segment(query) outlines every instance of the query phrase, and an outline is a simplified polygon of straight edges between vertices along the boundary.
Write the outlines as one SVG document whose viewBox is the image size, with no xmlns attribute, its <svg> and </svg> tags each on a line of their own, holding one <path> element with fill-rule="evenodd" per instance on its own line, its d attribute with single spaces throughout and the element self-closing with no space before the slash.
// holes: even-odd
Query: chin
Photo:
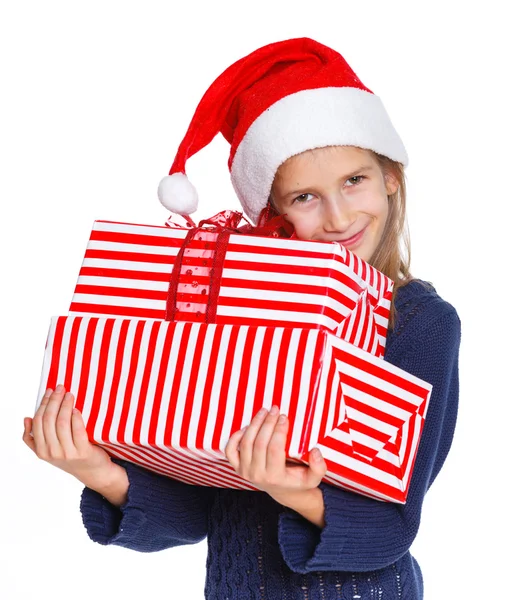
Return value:
<svg viewBox="0 0 520 600">
<path fill-rule="evenodd" d="M 363 248 L 354 248 L 349 250 L 359 258 L 367 262 L 368 262 L 369 259 L 371 255 L 372 254 L 365 249 Z"/>
</svg>

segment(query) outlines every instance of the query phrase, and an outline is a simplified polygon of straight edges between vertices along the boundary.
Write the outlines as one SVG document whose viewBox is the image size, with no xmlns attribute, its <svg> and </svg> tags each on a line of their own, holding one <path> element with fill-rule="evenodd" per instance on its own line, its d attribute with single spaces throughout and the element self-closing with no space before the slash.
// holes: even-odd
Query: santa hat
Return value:
<svg viewBox="0 0 520 600">
<path fill-rule="evenodd" d="M 298 38 L 266 45 L 234 63 L 215 80 L 201 99 L 186 134 L 179 147 L 169 175 L 160 182 L 158 193 L 161 203 L 172 212 L 189 215 L 197 209 L 197 192 L 185 175 L 187 159 L 206 146 L 220 131 L 231 145 L 229 163 L 232 183 L 245 212 L 255 223 L 261 211 L 266 205 L 277 169 L 290 157 L 314 148 L 347 145 L 372 150 L 407 166 L 407 153 L 380 99 L 362 83 L 341 55 L 328 47 L 308 38 Z"/>
</svg>

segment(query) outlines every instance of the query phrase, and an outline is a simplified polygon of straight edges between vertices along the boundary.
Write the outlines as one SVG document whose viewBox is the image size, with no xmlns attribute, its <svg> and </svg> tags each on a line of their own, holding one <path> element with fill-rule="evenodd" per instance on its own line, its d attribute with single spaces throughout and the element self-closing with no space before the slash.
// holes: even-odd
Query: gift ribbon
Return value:
<svg viewBox="0 0 520 600">
<path fill-rule="evenodd" d="M 177 310 L 177 305 L 178 283 L 185 251 L 187 247 L 199 229 L 193 228 L 188 231 L 175 260 L 171 274 L 169 283 L 165 318 L 166 321 L 174 321 Z"/>
<path fill-rule="evenodd" d="M 217 305 L 224 262 L 230 236 L 233 233 L 271 237 L 294 237 L 294 232 L 292 227 L 282 216 L 275 214 L 269 204 L 261 213 L 256 227 L 245 220 L 242 213 L 229 210 L 220 212 L 208 219 L 204 219 L 194 226 L 192 222 L 186 220 L 186 225 L 179 225 L 171 216 L 165 224 L 170 227 L 189 228 L 177 255 L 172 270 L 169 283 L 165 317 L 165 321 L 174 321 L 177 313 L 178 293 L 178 288 L 185 252 L 196 235 L 202 230 L 217 233 L 213 258 L 213 263 L 210 269 L 210 279 L 205 317 L 205 323 L 214 323 L 216 319 Z M 239 226 L 242 220 L 246 221 L 245 225 Z"/>
</svg>

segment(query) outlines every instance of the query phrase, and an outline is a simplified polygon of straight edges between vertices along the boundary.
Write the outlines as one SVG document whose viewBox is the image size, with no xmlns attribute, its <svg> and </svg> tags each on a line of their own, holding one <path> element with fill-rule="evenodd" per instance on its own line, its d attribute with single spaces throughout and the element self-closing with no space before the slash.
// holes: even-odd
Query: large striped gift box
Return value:
<svg viewBox="0 0 520 600">
<path fill-rule="evenodd" d="M 151 470 L 191 484 L 244 489 L 256 489 L 232 470 L 223 452 L 231 434 L 246 425 L 262 406 L 278 405 L 291 421 L 286 451 L 289 458 L 307 464 L 308 451 L 318 445 L 328 463 L 326 482 L 383 500 L 404 503 L 431 390 L 431 385 L 322 329 L 240 325 L 225 325 L 87 316 L 53 317 L 46 346 L 38 399 L 46 388 L 61 383 L 76 396 L 76 405 L 82 412 L 90 439 L 106 449 L 110 454 L 142 465 Z"/>
<path fill-rule="evenodd" d="M 323 327 L 338 336 L 378 356 L 383 357 L 393 288 L 391 280 L 339 244 L 259 236 L 225 232 L 202 228 L 189 229 L 100 221 L 95 221 L 70 307 L 70 314 L 81 315 L 89 314 L 223 324 L 252 324 L 264 326 Z"/>
</svg>

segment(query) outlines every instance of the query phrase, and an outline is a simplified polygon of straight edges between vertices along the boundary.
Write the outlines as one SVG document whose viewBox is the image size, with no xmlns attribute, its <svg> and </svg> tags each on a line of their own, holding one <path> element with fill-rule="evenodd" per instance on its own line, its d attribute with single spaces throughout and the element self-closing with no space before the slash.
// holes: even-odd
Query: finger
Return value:
<svg viewBox="0 0 520 600">
<path fill-rule="evenodd" d="M 258 474 L 265 471 L 267 468 L 267 453 L 270 446 L 273 434 L 279 418 L 279 409 L 277 406 L 273 406 L 265 419 L 258 432 L 253 444 L 253 450 L 250 467 L 252 472 Z"/>
<path fill-rule="evenodd" d="M 230 437 L 225 449 L 225 453 L 228 460 L 235 470 L 239 470 L 241 459 L 239 445 L 248 427 L 244 427 L 243 429 L 237 431 Z"/>
<path fill-rule="evenodd" d="M 43 425 L 42 418 L 44 414 L 53 390 L 49 388 L 45 391 L 40 404 L 36 412 L 32 421 L 32 430 L 33 436 L 36 446 L 36 450 L 39 452 L 45 450 L 45 439 L 43 431 Z"/>
<path fill-rule="evenodd" d="M 52 388 L 47 388 L 41 400 L 35 415 L 36 417 L 36 414 L 45 412 L 46 405 L 48 404 L 50 397 L 53 392 Z"/>
<path fill-rule="evenodd" d="M 51 394 L 42 417 L 42 425 L 45 442 L 47 449 L 52 457 L 58 457 L 62 452 L 61 445 L 57 436 L 56 426 L 57 426 L 56 422 L 59 411 L 65 395 L 65 391 L 64 386 L 60 384 L 56 388 L 52 394 Z"/>
<path fill-rule="evenodd" d="M 262 408 L 253 418 L 250 424 L 247 428 L 243 437 L 240 443 L 240 459 L 242 468 L 248 469 L 252 459 L 253 449 L 253 445 L 259 430 L 265 419 L 268 413 L 268 409 Z"/>
<path fill-rule="evenodd" d="M 66 455 L 71 456 L 76 450 L 73 440 L 72 427 L 72 416 L 74 397 L 69 391 L 65 395 L 58 412 L 56 420 L 56 434 L 59 443 Z"/>
<path fill-rule="evenodd" d="M 34 439 L 31 433 L 32 423 L 32 419 L 27 416 L 24 420 L 24 431 L 22 439 L 29 448 L 34 452 L 36 451 L 36 447 Z"/>
<path fill-rule="evenodd" d="M 274 428 L 266 455 L 266 469 L 272 473 L 283 472 L 285 471 L 286 461 L 287 459 L 285 450 L 289 426 L 288 428 L 289 422 L 287 416 L 282 414 L 278 418 Z"/>
<path fill-rule="evenodd" d="M 53 392 L 52 388 L 47 388 L 44 394 L 40 403 L 39 410 L 41 407 L 43 411 L 44 410 L 46 405 L 48 404 L 50 397 Z"/>
<path fill-rule="evenodd" d="M 72 411 L 71 424 L 72 434 L 72 438 L 74 446 L 79 453 L 87 449 L 91 442 L 90 442 L 83 419 L 82 414 L 77 408 L 73 408 Z"/>
</svg>

